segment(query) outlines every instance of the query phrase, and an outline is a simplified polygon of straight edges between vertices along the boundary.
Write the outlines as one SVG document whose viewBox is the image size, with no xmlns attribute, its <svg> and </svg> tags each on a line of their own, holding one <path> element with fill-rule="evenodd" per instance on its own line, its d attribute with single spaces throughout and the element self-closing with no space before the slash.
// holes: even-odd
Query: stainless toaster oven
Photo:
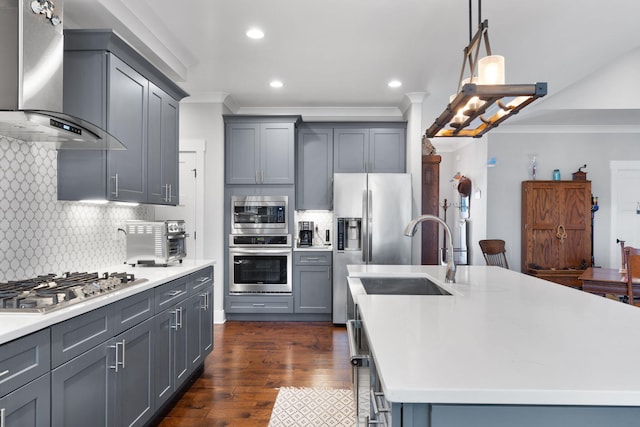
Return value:
<svg viewBox="0 0 640 427">
<path fill-rule="evenodd" d="M 188 236 L 185 229 L 185 222 L 181 220 L 147 221 L 141 220 L 127 220 L 125 224 L 126 238 L 127 264 L 136 265 L 166 266 L 171 262 L 181 262 L 186 256 L 186 240 Z"/>
</svg>

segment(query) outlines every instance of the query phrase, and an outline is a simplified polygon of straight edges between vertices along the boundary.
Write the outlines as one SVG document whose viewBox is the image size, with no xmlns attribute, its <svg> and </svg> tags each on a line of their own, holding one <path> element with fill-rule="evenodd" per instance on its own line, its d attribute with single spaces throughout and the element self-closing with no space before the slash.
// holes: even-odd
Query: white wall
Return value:
<svg viewBox="0 0 640 427">
<path fill-rule="evenodd" d="M 224 217 L 223 206 L 224 184 L 224 125 L 222 115 L 228 113 L 223 104 L 219 103 L 180 103 L 180 139 L 200 139 L 206 141 L 205 158 L 205 178 L 204 229 L 200 238 L 204 239 L 203 254 L 204 258 L 217 260 L 214 270 L 214 281 L 215 285 L 214 298 L 214 322 L 219 323 L 224 321 L 223 296 L 223 274 L 224 246 L 223 221 Z"/>
</svg>

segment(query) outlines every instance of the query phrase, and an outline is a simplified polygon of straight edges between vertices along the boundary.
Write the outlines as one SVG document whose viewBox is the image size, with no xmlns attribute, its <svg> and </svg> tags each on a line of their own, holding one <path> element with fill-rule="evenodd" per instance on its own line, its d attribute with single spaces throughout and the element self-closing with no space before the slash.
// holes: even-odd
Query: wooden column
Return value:
<svg viewBox="0 0 640 427">
<path fill-rule="evenodd" d="M 422 214 L 431 214 L 439 217 L 439 165 L 441 161 L 441 156 L 437 155 L 422 155 Z M 439 228 L 437 222 L 427 221 L 422 222 L 422 250 L 421 263 L 424 265 L 430 265 L 439 264 L 438 254 L 439 240 Z"/>
</svg>

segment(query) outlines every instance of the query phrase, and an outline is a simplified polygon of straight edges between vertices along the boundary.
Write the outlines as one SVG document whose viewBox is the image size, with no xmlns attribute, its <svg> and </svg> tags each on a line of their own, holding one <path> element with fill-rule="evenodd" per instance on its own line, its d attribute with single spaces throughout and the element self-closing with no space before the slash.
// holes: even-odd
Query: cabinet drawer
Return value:
<svg viewBox="0 0 640 427">
<path fill-rule="evenodd" d="M 295 265 L 331 265 L 332 259 L 332 254 L 330 251 L 306 252 L 294 252 L 295 258 Z"/>
<path fill-rule="evenodd" d="M 114 323 L 115 330 L 114 334 L 118 334 L 153 316 L 155 307 L 154 302 L 154 293 L 153 288 L 114 303 L 115 308 L 114 313 L 115 318 Z"/>
<path fill-rule="evenodd" d="M 229 297 L 229 311 L 233 313 L 293 313 L 293 298 L 289 296 L 285 297 L 242 296 L 238 297 Z"/>
<path fill-rule="evenodd" d="M 51 327 L 51 368 L 54 368 L 89 350 L 99 344 L 113 337 L 114 335 L 114 303 L 110 305 L 97 309 L 62 322 Z"/>
<path fill-rule="evenodd" d="M 47 328 L 24 337 L 15 340 L 0 346 L 0 396 L 4 396 L 49 371 L 50 349 L 50 330 Z"/>
<path fill-rule="evenodd" d="M 213 267 L 208 267 L 193 273 L 189 277 L 189 294 L 193 295 L 203 289 L 207 288 L 213 284 Z"/>
<path fill-rule="evenodd" d="M 188 295 L 188 288 L 189 276 L 186 276 L 167 283 L 156 288 L 155 289 L 155 312 L 158 313 L 185 299 Z"/>
</svg>

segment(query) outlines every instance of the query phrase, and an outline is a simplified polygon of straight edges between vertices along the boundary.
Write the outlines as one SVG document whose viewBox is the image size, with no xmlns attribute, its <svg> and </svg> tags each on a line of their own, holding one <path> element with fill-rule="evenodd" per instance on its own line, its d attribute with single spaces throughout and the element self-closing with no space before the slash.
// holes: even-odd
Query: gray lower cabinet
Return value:
<svg viewBox="0 0 640 427">
<path fill-rule="evenodd" d="M 228 313 L 243 314 L 276 314 L 293 313 L 293 296 L 263 295 L 247 295 L 233 296 L 227 296 L 227 301 L 226 305 Z"/>
<path fill-rule="evenodd" d="M 294 313 L 332 313 L 332 254 L 328 251 L 299 251 L 294 253 L 295 262 L 294 269 Z"/>
<path fill-rule="evenodd" d="M 152 369 L 154 365 L 154 319 L 149 319 L 85 352 L 56 368 L 52 372 L 51 388 L 52 392 L 52 426 L 129 426 L 144 425 L 153 415 L 155 407 L 153 398 L 154 380 Z"/>
<path fill-rule="evenodd" d="M 297 149 L 296 182 L 296 210 L 332 210 L 333 145 L 333 128 L 306 126 L 302 125 L 298 130 Z"/>
<path fill-rule="evenodd" d="M 1 426 L 50 426 L 50 420 L 50 337 L 49 328 L 9 342 L 0 347 L 0 419 L 4 420 Z"/>
<path fill-rule="evenodd" d="M 225 170 L 226 184 L 293 184 L 295 179 L 295 125 L 300 120 L 299 116 L 279 116 L 275 117 L 259 116 L 235 116 L 225 115 Z"/>
<path fill-rule="evenodd" d="M 50 375 L 47 371 L 47 373 L 12 392 L 0 399 L 0 417 L 3 421 L 2 426 L 13 427 L 11 426 L 28 427 L 46 427 L 50 426 Z"/>
<path fill-rule="evenodd" d="M 187 308 L 186 300 L 182 300 L 155 316 L 155 334 L 156 338 L 155 347 L 156 360 L 154 368 L 155 386 L 154 399 L 156 408 L 160 408 L 186 380 L 189 369 L 187 339 L 188 334 L 187 329 L 191 315 Z"/>
<path fill-rule="evenodd" d="M 406 169 L 406 124 L 396 126 L 382 127 L 344 127 L 334 128 L 334 165 L 333 169 L 334 173 L 404 173 Z"/>
<path fill-rule="evenodd" d="M 187 353 L 190 372 L 203 362 L 205 357 L 213 349 L 213 294 L 211 288 L 205 288 L 196 294 L 191 296 L 187 301 L 187 310 L 189 314 L 187 319 L 188 343 Z"/>
</svg>

